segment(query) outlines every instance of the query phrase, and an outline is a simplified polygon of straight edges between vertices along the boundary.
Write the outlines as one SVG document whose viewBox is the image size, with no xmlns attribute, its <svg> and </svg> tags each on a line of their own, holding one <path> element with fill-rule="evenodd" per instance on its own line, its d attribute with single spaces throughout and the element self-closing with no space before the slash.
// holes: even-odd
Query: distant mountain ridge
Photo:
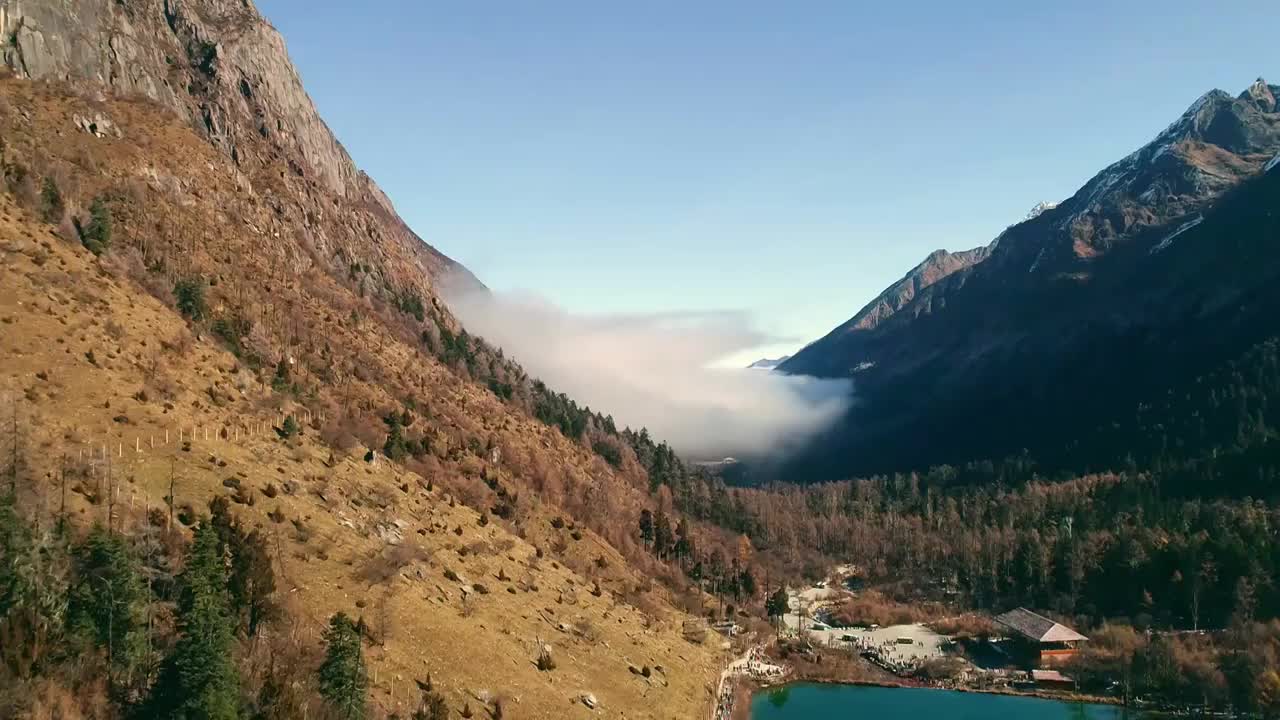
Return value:
<svg viewBox="0 0 1280 720">
<path fill-rule="evenodd" d="M 807 346 L 778 365 L 778 369 L 788 373 L 818 375 L 832 377 L 841 375 L 843 366 L 827 364 L 825 360 L 839 356 L 837 348 L 860 332 L 873 330 L 890 317 L 911 305 L 912 312 L 929 312 L 929 302 L 923 291 L 940 281 L 958 272 L 964 271 L 985 260 L 991 251 L 989 245 L 965 251 L 951 253 L 945 250 L 936 250 L 898 281 L 883 291 L 849 320 L 837 327 L 821 339 Z M 913 303 L 922 296 L 927 300 L 917 305 Z"/>
<path fill-rule="evenodd" d="M 1256 336 L 1279 329 L 1266 315 L 1256 316 L 1254 327 L 1211 330 L 1202 325 L 1203 317 L 1267 297 L 1273 272 L 1280 278 L 1278 258 L 1254 244 L 1223 255 L 1232 243 L 1261 242 L 1266 236 L 1223 236 L 1243 232 L 1242 217 L 1257 221 L 1247 232 L 1262 233 L 1274 201 L 1268 190 L 1280 147 L 1279 87 L 1259 79 L 1236 97 L 1218 90 L 1204 94 L 1152 141 L 1103 170 L 1062 203 L 1040 205 L 984 247 L 960 253 L 936 252 L 848 320 L 780 366 L 782 372 L 846 378 L 857 368 L 858 405 L 845 428 L 817 446 L 828 468 L 892 467 L 898 464 L 983 457 L 1036 443 L 1035 433 L 1018 421 L 1018 405 L 1039 397 L 1042 402 L 1066 402 L 1067 377 L 1080 384 L 1068 407 L 1055 408 L 1064 426 L 1072 416 L 1102 413 L 1142 389 L 1173 381 L 1223 356 L 1206 344 L 1213 338 Z M 1190 354 L 1138 378 L 1135 362 L 1158 349 L 1158 344 L 1187 344 Z M 1239 219 L 1225 218 L 1220 208 L 1244 191 L 1263 207 L 1250 206 Z M 1109 398 L 1079 398 L 1079 393 L 1115 381 L 1122 387 Z M 1062 367 L 1080 352 L 1090 358 L 1086 366 Z M 1106 362 L 1132 341 L 1144 346 Z"/>
<path fill-rule="evenodd" d="M 746 369 L 755 369 L 772 370 L 790 358 L 790 355 L 784 355 L 773 359 L 767 358 L 763 358 L 755 361 L 748 365 Z"/>
</svg>

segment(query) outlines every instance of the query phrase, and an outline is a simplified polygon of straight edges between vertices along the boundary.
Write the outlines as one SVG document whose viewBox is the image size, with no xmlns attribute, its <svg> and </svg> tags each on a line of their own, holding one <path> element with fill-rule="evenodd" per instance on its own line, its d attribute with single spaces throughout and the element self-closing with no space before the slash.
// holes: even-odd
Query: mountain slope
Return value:
<svg viewBox="0 0 1280 720">
<path fill-rule="evenodd" d="M 305 217 L 312 219 L 359 210 L 366 222 L 314 233 L 313 241 L 324 250 L 358 251 L 361 243 L 378 242 L 381 252 L 366 257 L 404 283 L 414 274 L 424 276 L 455 272 L 467 275 L 464 268 L 426 244 L 400 220 L 385 193 L 359 169 L 319 115 L 287 55 L 283 37 L 245 0 L 141 0 L 121 3 L 87 0 L 44 2 L 5 0 L 0 1 L 0 29 L 9 40 L 3 50 L 3 62 L 21 78 L 70 81 L 92 92 L 145 97 L 174 112 L 231 160 L 242 180 L 261 192 L 263 173 L 288 174 L 296 183 Z M 332 204 L 319 198 L 321 189 L 338 197 Z"/>
<path fill-rule="evenodd" d="M 412 712 L 427 672 L 455 711 L 502 696 L 515 717 L 696 717 L 708 707 L 720 649 L 682 638 L 682 625 L 705 599 L 676 562 L 656 560 L 634 530 L 641 511 L 656 505 L 643 464 L 619 431 L 536 383 L 508 358 L 465 334 L 433 291 L 438 276 L 462 270 L 411 234 L 373 183 L 360 174 L 314 112 L 276 35 L 247 2 L 77 2 L 0 2 L 0 23 L 10 35 L 3 55 L 16 77 L 0 77 L 0 326 L 0 403 L 27 451 L 19 491 L 29 515 L 46 526 L 56 502 L 49 478 L 66 477 L 67 514 L 78 529 L 108 518 L 128 532 L 147 532 L 174 485 L 181 515 L 199 514 L 214 495 L 239 497 L 235 510 L 245 523 L 270 535 L 289 623 L 271 636 L 314 644 L 327 617 L 340 609 L 384 628 L 367 651 L 373 672 L 371 701 L 381 714 Z M 736 547 L 736 538 L 691 522 L 703 553 Z M 537 641 L 552 643 L 558 668 L 546 673 L 533 664 Z M 301 438 L 278 437 L 285 415 L 302 425 Z M 578 700 L 584 692 L 597 697 L 595 712 Z M 640 676 L 631 667 L 665 668 Z"/>
<path fill-rule="evenodd" d="M 879 324 L 906 307 L 908 312 L 925 313 L 930 311 L 931 295 L 925 295 L 924 291 L 936 283 L 957 273 L 962 277 L 968 269 L 986 259 L 990 251 L 987 246 L 965 251 L 953 253 L 938 249 L 860 310 L 856 315 L 820 339 L 778 365 L 782 372 L 830 377 L 840 376 L 845 371 L 855 372 L 868 366 L 860 362 L 847 368 L 842 345 L 855 341 L 860 333 L 874 330 Z"/>
<path fill-rule="evenodd" d="M 1280 88 L 1258 81 L 1236 98 L 1217 90 L 1205 95 L 1147 145 L 1098 174 L 1068 200 L 1004 231 L 987 249 L 986 258 L 921 288 L 897 311 L 859 329 L 854 320 L 796 355 L 782 370 L 828 376 L 846 375 L 859 366 L 856 391 L 861 401 L 844 427 L 817 445 L 808 467 L 836 473 L 986 457 L 1053 444 L 1059 435 L 1102 420 L 1122 405 L 1207 369 L 1241 348 L 1234 341 L 1280 330 L 1266 313 L 1247 313 L 1251 323 L 1210 328 L 1206 321 L 1264 300 L 1280 259 L 1265 249 L 1275 200 L 1269 189 L 1275 181 L 1264 169 L 1280 151 L 1280 115 L 1274 98 Z"/>
</svg>

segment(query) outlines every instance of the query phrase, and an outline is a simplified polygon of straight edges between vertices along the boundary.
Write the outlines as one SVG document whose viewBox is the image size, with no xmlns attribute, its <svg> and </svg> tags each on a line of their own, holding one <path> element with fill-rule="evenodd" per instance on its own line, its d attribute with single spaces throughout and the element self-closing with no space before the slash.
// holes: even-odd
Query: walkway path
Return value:
<svg viewBox="0 0 1280 720">
<path fill-rule="evenodd" d="M 727 720 L 733 715 L 734 691 L 731 678 L 738 675 L 747 675 L 760 679 L 776 679 L 785 676 L 787 668 L 768 662 L 764 655 L 763 644 L 750 647 L 742 656 L 732 660 L 720 675 L 716 692 L 716 702 L 712 716 L 712 720 Z"/>
</svg>

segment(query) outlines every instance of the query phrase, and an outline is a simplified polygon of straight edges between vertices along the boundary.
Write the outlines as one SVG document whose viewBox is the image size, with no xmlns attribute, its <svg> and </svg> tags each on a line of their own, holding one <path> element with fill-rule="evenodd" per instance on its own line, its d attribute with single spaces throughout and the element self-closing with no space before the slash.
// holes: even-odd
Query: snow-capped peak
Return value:
<svg viewBox="0 0 1280 720">
<path fill-rule="evenodd" d="M 1047 211 L 1056 208 L 1059 204 L 1058 202 L 1042 201 L 1032 207 L 1024 219 L 1024 221 L 1032 220 Z"/>
</svg>

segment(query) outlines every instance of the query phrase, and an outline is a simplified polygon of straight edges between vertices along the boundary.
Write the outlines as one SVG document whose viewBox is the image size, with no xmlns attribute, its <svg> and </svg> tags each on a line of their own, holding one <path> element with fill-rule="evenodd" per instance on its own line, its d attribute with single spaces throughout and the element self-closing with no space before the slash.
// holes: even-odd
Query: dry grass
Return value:
<svg viewBox="0 0 1280 720">
<path fill-rule="evenodd" d="M 258 193 L 245 193 L 223 160 L 186 128 L 144 104 L 109 102 L 107 109 L 126 139 L 99 139 L 69 130 L 75 99 L 49 86 L 2 80 L 0 95 L 32 111 L 34 122 L 2 128 L 11 153 L 59 167 L 83 198 L 125 187 L 146 201 L 119 204 L 116 250 L 104 260 L 62 241 L 6 194 L 0 202 L 0 397 L 18 399 L 35 481 L 26 491 L 51 513 L 58 505 L 57 469 L 62 462 L 85 467 L 84 494 L 69 492 L 69 509 L 77 522 L 88 524 L 114 508 L 117 522 L 140 527 L 148 511 L 163 507 L 174 471 L 176 505 L 201 508 L 218 493 L 256 499 L 234 507 L 249 526 L 262 528 L 276 549 L 281 591 L 297 609 L 300 634 L 315 639 L 331 612 L 365 613 L 381 637 L 370 653 L 375 707 L 405 716 L 417 703 L 415 680 L 429 676 L 457 707 L 485 691 L 506 696 L 509 717 L 591 717 L 575 696 L 594 692 L 609 717 L 698 718 L 709 704 L 708 685 L 718 671 L 719 650 L 691 645 L 679 636 L 683 617 L 660 592 L 649 593 L 647 613 L 620 601 L 620 594 L 648 576 L 595 531 L 551 528 L 550 518 L 568 511 L 537 497 L 522 462 L 542 468 L 567 488 L 594 488 L 620 512 L 644 498 L 627 477 L 603 473 L 592 453 L 509 408 L 484 389 L 461 381 L 381 321 L 351 322 L 352 312 L 373 314 L 373 306 L 309 267 L 315 261 L 292 245 L 269 240 L 282 221 L 262 197 L 299 197 L 290 179 L 255 177 Z M 198 270 L 211 280 L 210 305 L 252 310 L 255 325 L 293 341 L 298 378 L 311 390 L 303 402 L 271 392 L 268 370 L 252 371 L 205 331 L 198 338 L 147 284 Z M 421 476 L 389 463 L 365 464 L 358 422 L 334 421 L 345 413 L 366 420 L 417 396 L 419 421 L 433 433 L 432 454 L 420 461 Z M 518 517 L 478 522 L 495 496 L 478 478 L 480 467 L 504 486 L 521 490 Z M 285 411 L 302 417 L 308 411 L 335 426 L 322 434 L 318 419 L 290 446 L 272 431 Z M 552 644 L 558 668 L 539 673 L 529 650 L 537 637 Z M 634 677 L 630 665 L 670 668 L 664 679 Z M 503 447 L 499 463 L 475 454 L 475 448 Z M 54 163 L 47 155 L 55 151 L 82 161 Z M 397 253 L 365 242 L 362 253 Z M 445 580 L 444 567 L 454 569 L 461 582 Z M 558 557 L 538 557 L 553 547 L 563 548 Z M 239 477 L 239 489 L 223 485 L 227 477 Z M 325 293 L 300 292 L 304 283 Z M 145 136 L 149 149 L 130 142 Z"/>
</svg>

